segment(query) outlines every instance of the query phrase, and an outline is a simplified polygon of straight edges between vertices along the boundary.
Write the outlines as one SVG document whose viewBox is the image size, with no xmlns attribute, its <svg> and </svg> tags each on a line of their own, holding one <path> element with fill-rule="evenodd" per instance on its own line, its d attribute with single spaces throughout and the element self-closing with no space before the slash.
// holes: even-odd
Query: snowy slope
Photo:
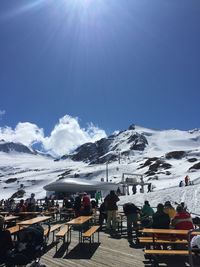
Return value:
<svg viewBox="0 0 200 267">
<path fill-rule="evenodd" d="M 199 197 L 200 187 L 200 169 L 189 171 L 192 165 L 200 162 L 200 133 L 199 129 L 191 131 L 169 130 L 156 130 L 135 126 L 135 129 L 124 131 L 116 135 L 110 145 L 110 149 L 116 148 L 120 157 L 120 164 L 118 159 L 107 164 L 108 168 L 108 179 L 114 181 L 119 182 L 122 178 L 122 173 L 135 173 L 144 175 L 144 180 L 152 183 L 155 187 L 154 192 L 141 194 L 139 192 L 135 195 L 121 197 L 121 204 L 129 200 L 141 205 L 145 199 L 149 200 L 154 207 L 159 202 L 163 202 L 167 200 L 178 202 L 185 201 L 192 212 L 200 213 Z M 19 189 L 22 183 L 25 193 L 24 197 L 28 197 L 32 191 L 39 198 L 45 197 L 45 192 L 43 186 L 63 177 L 73 177 L 75 176 L 86 179 L 91 179 L 99 181 L 102 178 L 106 179 L 106 164 L 96 164 L 90 165 L 81 161 L 73 161 L 69 159 L 55 161 L 51 158 L 45 157 L 41 155 L 35 155 L 23 153 L 17 153 L 13 152 L 9 153 L 0 152 L 0 176 L 1 198 L 8 198 Z M 137 150 L 130 150 L 130 144 L 127 140 L 135 133 L 141 134 L 147 139 L 148 143 L 143 151 Z M 171 166 L 166 169 L 159 165 L 154 175 L 148 175 L 150 166 L 157 163 L 156 159 L 152 160 L 151 164 L 144 165 L 146 161 L 156 157 L 158 161 Z M 195 185 L 187 187 L 179 188 L 178 185 L 181 179 L 183 180 L 187 173 Z M 179 159 L 171 158 L 167 159 L 165 154 L 174 151 L 184 151 L 184 156 Z M 123 151 L 130 152 L 123 155 Z M 194 162 L 189 161 L 193 158 Z"/>
</svg>

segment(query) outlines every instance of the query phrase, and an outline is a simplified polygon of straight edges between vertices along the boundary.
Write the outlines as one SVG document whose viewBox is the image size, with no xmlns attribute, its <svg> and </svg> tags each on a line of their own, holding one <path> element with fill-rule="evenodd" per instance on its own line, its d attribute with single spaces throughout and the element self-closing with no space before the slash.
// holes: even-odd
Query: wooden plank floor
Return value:
<svg viewBox="0 0 200 267">
<path fill-rule="evenodd" d="M 111 267 L 135 267 L 148 267 L 153 266 L 150 261 L 144 258 L 144 253 L 142 248 L 138 248 L 130 247 L 128 242 L 126 238 L 122 238 L 116 239 L 111 237 L 103 232 L 100 232 L 100 244 L 95 243 L 90 245 L 91 244 L 86 243 L 81 246 L 78 242 L 78 234 L 76 231 L 72 231 L 72 239 L 70 245 L 63 245 L 62 240 L 58 245 L 58 250 L 56 254 L 56 244 L 49 244 L 47 253 L 41 258 L 41 263 L 46 265 L 48 267 L 58 266 L 59 267 L 104 267 L 102 266 Z M 159 266 L 182 267 L 189 266 L 188 261 L 188 257 L 169 256 L 164 258 L 160 258 L 159 262 Z M 95 235 L 95 240 L 97 240 L 97 235 Z M 199 264 L 194 266 L 200 266 Z"/>
</svg>

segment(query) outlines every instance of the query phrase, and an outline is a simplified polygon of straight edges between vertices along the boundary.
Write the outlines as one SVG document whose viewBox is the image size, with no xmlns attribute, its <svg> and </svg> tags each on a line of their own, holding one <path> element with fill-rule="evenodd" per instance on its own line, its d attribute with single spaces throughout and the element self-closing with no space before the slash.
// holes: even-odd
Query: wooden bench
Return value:
<svg viewBox="0 0 200 267">
<path fill-rule="evenodd" d="M 101 226 L 93 226 L 85 232 L 83 233 L 82 238 L 83 244 L 85 240 L 89 240 L 91 244 L 91 242 L 94 242 L 94 235 L 97 231 L 98 233 L 98 244 L 99 242 L 99 231 L 98 231 L 100 227 Z"/>
<path fill-rule="evenodd" d="M 57 250 L 57 244 L 60 239 L 62 239 L 64 244 L 66 240 L 66 233 L 67 235 L 67 243 L 70 243 L 71 241 L 71 226 L 67 225 L 63 225 L 65 226 L 63 227 L 58 231 L 60 232 L 57 232 L 55 236 L 56 236 L 56 252 Z"/>
<path fill-rule="evenodd" d="M 13 234 L 17 234 L 15 233 L 19 232 L 20 228 L 19 225 L 18 225 L 5 229 L 9 231 L 11 235 Z"/>
<path fill-rule="evenodd" d="M 50 229 L 48 228 L 47 227 L 44 231 L 44 237 L 47 238 L 49 237 L 47 236 L 51 233 L 53 233 L 53 242 L 54 240 L 56 230 L 60 230 L 60 229 L 62 226 L 62 224 L 56 224 L 51 226 L 50 225 Z"/>
<path fill-rule="evenodd" d="M 157 250 L 151 249 L 153 250 L 144 250 L 144 253 L 150 255 L 178 255 L 187 256 L 189 255 L 189 251 L 187 250 L 165 250 L 159 249 L 161 250 Z"/>
<path fill-rule="evenodd" d="M 138 238 L 139 243 L 143 244 L 142 243 L 146 244 L 151 243 L 149 244 L 154 243 L 169 244 L 186 244 L 188 243 L 186 239 L 177 239 L 169 240 L 167 239 L 155 238 L 154 241 L 152 237 L 138 237 Z"/>
</svg>

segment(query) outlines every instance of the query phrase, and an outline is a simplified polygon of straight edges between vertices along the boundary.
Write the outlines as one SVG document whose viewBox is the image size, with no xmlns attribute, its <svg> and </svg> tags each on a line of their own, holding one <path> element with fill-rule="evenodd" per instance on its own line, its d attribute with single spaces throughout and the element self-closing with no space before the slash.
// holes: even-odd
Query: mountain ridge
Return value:
<svg viewBox="0 0 200 267">
<path fill-rule="evenodd" d="M 22 184 L 24 189 L 24 196 L 28 197 L 30 193 L 34 191 L 40 197 L 44 197 L 45 193 L 43 186 L 56 180 L 70 177 L 77 177 L 87 179 L 93 179 L 99 181 L 103 178 L 117 182 L 121 181 L 123 173 L 137 173 L 143 175 L 145 182 L 152 182 L 157 190 L 178 186 L 179 182 L 186 174 L 190 175 L 191 181 L 195 181 L 199 183 L 200 171 L 200 132 L 197 130 L 191 132 L 178 130 L 155 130 L 133 125 L 126 130 L 124 130 L 92 143 L 86 143 L 80 146 L 71 154 L 67 155 L 61 159 L 57 160 L 46 156 L 42 153 L 27 153 L 17 152 L 13 153 L 13 149 L 8 152 L 0 152 L 0 185 L 3 190 L 3 196 L 8 197 L 17 192 Z M 106 168 L 108 168 L 108 173 L 106 178 Z"/>
</svg>

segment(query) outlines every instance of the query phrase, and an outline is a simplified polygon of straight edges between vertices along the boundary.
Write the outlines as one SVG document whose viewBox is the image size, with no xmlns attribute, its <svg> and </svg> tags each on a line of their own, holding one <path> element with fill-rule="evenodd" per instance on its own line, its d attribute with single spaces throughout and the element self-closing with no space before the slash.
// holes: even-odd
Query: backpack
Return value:
<svg viewBox="0 0 200 267">
<path fill-rule="evenodd" d="M 198 225 L 200 225 L 200 218 L 198 217 L 196 217 L 192 219 L 193 223 L 193 224 Z"/>
<path fill-rule="evenodd" d="M 28 253 L 28 255 L 35 255 L 36 252 L 43 246 L 44 240 L 44 230 L 42 226 L 38 225 L 33 225 L 26 228 L 25 228 L 18 232 L 18 237 L 17 250 L 22 253 Z"/>
</svg>

